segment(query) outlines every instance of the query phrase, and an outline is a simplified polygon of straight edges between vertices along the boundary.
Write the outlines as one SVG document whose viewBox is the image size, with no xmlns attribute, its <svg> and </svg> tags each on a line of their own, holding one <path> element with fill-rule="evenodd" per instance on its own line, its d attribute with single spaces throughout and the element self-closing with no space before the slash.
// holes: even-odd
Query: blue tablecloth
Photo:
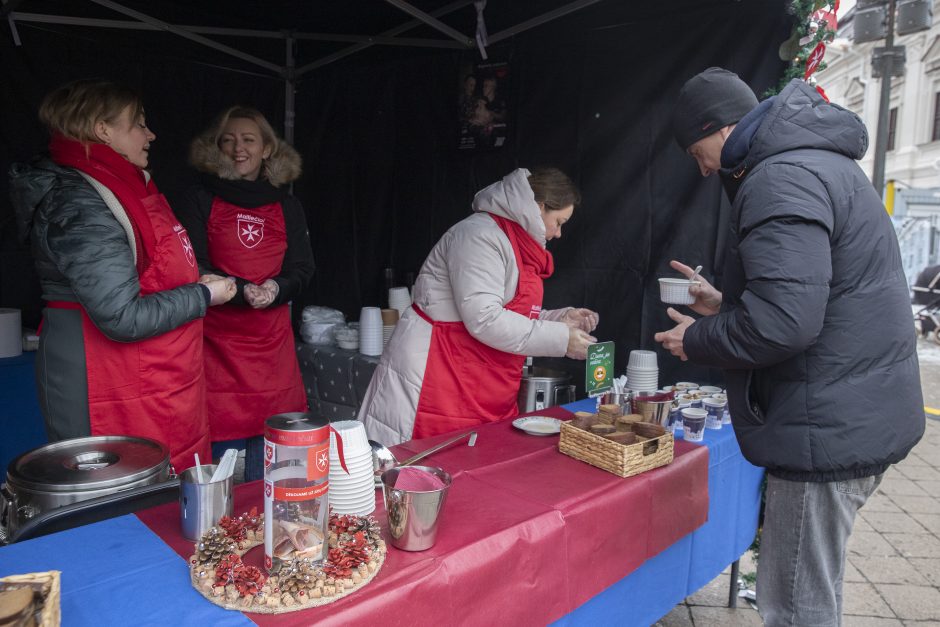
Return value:
<svg viewBox="0 0 940 627">
<path fill-rule="evenodd" d="M 61 570 L 61 596 L 62 626 L 92 625 L 207 625 L 217 626 L 254 624 L 241 613 L 228 611 L 205 601 L 189 582 L 188 572 L 179 556 L 135 516 L 128 515 L 0 548 L 0 575 Z"/>
<path fill-rule="evenodd" d="M 38 405 L 34 369 L 36 352 L 25 352 L 19 356 L 0 359 L 0 425 L 3 425 L 3 435 L 0 439 L 0 469 L 5 474 L 10 461 L 25 451 L 38 447 L 48 442 L 45 431 L 42 416 Z"/>
<path fill-rule="evenodd" d="M 226 611 L 207 602 L 191 588 L 183 560 L 132 514 L 40 538 L 0 548 L 0 575 L 52 570 L 62 570 L 62 617 L 64 625 L 241 625 L 252 624 L 242 613 Z M 749 547 L 756 529 L 762 471 L 743 461 L 730 426 L 717 431 L 706 430 L 705 444 L 709 449 L 709 522 L 647 562 L 638 569 L 555 623 L 559 625 L 615 624 L 645 626 L 655 622 L 686 597 L 710 581 Z M 573 411 L 593 408 L 593 401 L 582 401 L 565 406 Z"/>
<path fill-rule="evenodd" d="M 719 430 L 706 429 L 704 443 L 709 449 L 709 506 L 708 521 L 701 527 L 653 558 L 646 561 L 641 567 L 559 621 L 555 625 L 596 625 L 601 624 L 650 625 L 670 611 L 676 604 L 708 583 L 745 552 L 755 538 L 760 502 L 760 486 L 764 471 L 752 465 L 743 458 L 730 424 Z M 590 398 L 564 406 L 572 411 L 594 411 L 595 401 Z"/>
</svg>

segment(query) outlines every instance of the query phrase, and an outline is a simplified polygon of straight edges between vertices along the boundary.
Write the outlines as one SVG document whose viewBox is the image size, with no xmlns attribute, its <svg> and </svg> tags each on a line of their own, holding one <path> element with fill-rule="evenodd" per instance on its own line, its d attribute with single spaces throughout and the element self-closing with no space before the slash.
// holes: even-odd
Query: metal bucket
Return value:
<svg viewBox="0 0 940 627">
<path fill-rule="evenodd" d="M 452 479 L 450 475 L 439 468 L 422 466 L 408 466 L 390 469 L 382 474 L 383 493 L 392 545 L 405 551 L 421 551 L 430 548 L 435 542 L 441 514 Z M 396 489 L 395 484 L 401 471 L 408 468 L 420 470 L 433 475 L 443 481 L 444 486 L 436 490 L 422 491 L 412 491 Z"/>
<path fill-rule="evenodd" d="M 672 400 L 656 401 L 645 400 L 642 392 L 634 396 L 633 403 L 635 412 L 643 417 L 643 421 L 653 423 L 668 428 L 670 412 L 672 407 Z"/>
</svg>

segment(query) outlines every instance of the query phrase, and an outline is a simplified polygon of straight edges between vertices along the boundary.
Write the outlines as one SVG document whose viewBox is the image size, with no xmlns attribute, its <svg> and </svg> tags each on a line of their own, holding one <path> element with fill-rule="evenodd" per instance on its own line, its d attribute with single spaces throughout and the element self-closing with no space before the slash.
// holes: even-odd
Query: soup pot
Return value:
<svg viewBox="0 0 940 627">
<path fill-rule="evenodd" d="M 0 490 L 0 542 L 16 541 L 18 532 L 27 524 L 53 512 L 65 514 L 99 503 L 110 503 L 155 493 L 165 488 L 178 487 L 178 480 L 172 476 L 168 449 L 159 442 L 137 437 L 123 436 L 95 436 L 60 441 L 31 450 L 12 460 L 7 469 L 6 482 Z"/>
<path fill-rule="evenodd" d="M 551 406 L 575 401 L 575 386 L 570 384 L 570 375 L 565 372 L 538 367 L 524 369 L 517 400 L 519 412 L 524 413 L 541 410 Z"/>
</svg>

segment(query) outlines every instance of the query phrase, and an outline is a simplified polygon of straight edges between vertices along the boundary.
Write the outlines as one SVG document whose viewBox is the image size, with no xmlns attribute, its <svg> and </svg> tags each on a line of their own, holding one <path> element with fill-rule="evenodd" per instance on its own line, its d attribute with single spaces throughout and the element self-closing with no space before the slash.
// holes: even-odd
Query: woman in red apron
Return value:
<svg viewBox="0 0 940 627">
<path fill-rule="evenodd" d="M 307 401 L 297 361 L 290 315 L 290 301 L 302 293 L 313 275 L 314 263 L 303 207 L 284 187 L 300 175 L 300 156 L 287 144 L 278 138 L 263 115 L 252 108 L 234 107 L 223 112 L 209 130 L 193 142 L 190 161 L 202 174 L 199 185 L 173 206 L 189 232 L 201 272 L 235 278 L 237 294 L 228 305 L 211 310 L 204 321 L 205 367 L 211 436 L 216 454 L 229 447 L 246 447 L 246 481 L 263 477 L 262 436 L 265 418 L 278 413 L 306 411 Z"/>
<path fill-rule="evenodd" d="M 553 273 L 552 255 L 545 249 L 546 241 L 559 237 L 579 201 L 579 193 L 569 178 L 557 169 L 547 168 L 532 171 L 519 169 L 477 193 L 473 204 L 474 214 L 452 227 L 435 246 L 422 267 L 414 289 L 413 306 L 403 314 L 375 372 L 359 414 L 370 437 L 386 444 L 432 436 L 518 415 L 516 402 L 525 356 L 566 356 L 584 360 L 587 346 L 596 340 L 588 334 L 597 326 L 597 314 L 589 310 L 568 307 L 551 311 L 542 311 L 543 280 Z"/>
<path fill-rule="evenodd" d="M 187 234 L 146 172 L 150 145 L 156 136 L 146 127 L 141 100 L 129 89 L 106 81 L 90 80 L 67 84 L 45 97 L 39 116 L 51 131 L 50 158 L 14 167 L 12 179 L 16 208 L 22 224 L 28 225 L 46 306 L 36 367 L 40 402 L 50 440 L 96 435 L 130 435 L 153 439 L 166 444 L 177 472 L 193 465 L 194 453 L 208 458 L 209 446 L 201 356 L 202 317 L 210 304 L 220 304 L 235 295 L 232 281 L 207 279 L 202 285 Z"/>
</svg>

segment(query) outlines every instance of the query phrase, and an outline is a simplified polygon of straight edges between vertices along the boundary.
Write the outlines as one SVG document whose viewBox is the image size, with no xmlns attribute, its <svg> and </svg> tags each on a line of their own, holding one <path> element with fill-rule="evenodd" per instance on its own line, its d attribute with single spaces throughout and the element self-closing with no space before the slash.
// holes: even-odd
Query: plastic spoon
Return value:
<svg viewBox="0 0 940 627">
<path fill-rule="evenodd" d="M 702 265 L 698 265 L 694 270 L 693 274 L 689 277 L 689 279 L 690 283 L 694 282 L 697 277 L 702 269 L 703 267 Z"/>
<path fill-rule="evenodd" d="M 194 453 L 196 472 L 197 478 L 199 483 L 205 483 L 198 453 Z"/>
</svg>

